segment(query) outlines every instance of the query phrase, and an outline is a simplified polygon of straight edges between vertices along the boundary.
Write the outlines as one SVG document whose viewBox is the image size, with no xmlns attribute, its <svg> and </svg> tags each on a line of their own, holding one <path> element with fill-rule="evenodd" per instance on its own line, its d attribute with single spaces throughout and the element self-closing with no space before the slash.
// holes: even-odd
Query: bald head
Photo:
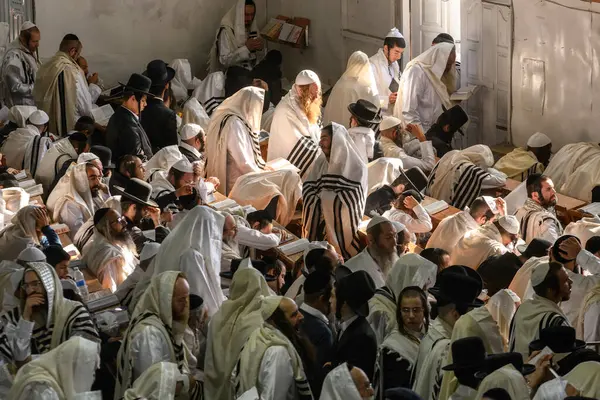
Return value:
<svg viewBox="0 0 600 400">
<path fill-rule="evenodd" d="M 187 324 L 187 321 L 189 317 L 189 302 L 190 290 L 188 280 L 181 276 L 176 280 L 174 287 L 172 302 L 172 316 L 174 321 L 182 322 Z"/>
</svg>

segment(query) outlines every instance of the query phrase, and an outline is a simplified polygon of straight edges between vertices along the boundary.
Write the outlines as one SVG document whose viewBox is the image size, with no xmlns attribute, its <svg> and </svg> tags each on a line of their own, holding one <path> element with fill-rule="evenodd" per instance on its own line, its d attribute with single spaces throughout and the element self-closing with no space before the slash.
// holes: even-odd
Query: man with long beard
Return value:
<svg viewBox="0 0 600 400">
<path fill-rule="evenodd" d="M 367 227 L 368 246 L 360 253 L 346 262 L 345 265 L 353 272 L 363 270 L 369 273 L 375 284 L 376 288 L 380 288 L 384 286 L 388 274 L 398 258 L 397 249 L 397 233 L 396 226 L 389 220 L 380 216 L 375 216 L 369 223 Z"/>
<path fill-rule="evenodd" d="M 94 215 L 95 232 L 93 239 L 83 250 L 83 261 L 92 273 L 94 273 L 103 287 L 115 292 L 117 288 L 133 271 L 137 263 L 135 257 L 135 245 L 129 233 L 126 229 L 127 219 L 111 208 L 100 208 Z"/>
<path fill-rule="evenodd" d="M 321 94 L 321 83 L 317 74 L 309 70 L 304 70 L 297 75 L 295 83 L 289 92 L 281 101 L 275 110 L 271 127 L 271 135 L 269 141 L 267 162 L 282 157 L 300 169 L 300 176 L 305 179 L 311 167 L 319 154 L 319 143 L 321 131 L 318 124 L 321 114 L 322 99 Z"/>
</svg>

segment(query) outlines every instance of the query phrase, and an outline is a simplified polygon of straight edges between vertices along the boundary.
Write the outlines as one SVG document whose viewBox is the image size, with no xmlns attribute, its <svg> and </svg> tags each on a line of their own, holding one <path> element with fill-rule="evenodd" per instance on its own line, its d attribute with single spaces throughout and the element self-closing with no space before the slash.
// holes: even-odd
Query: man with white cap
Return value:
<svg viewBox="0 0 600 400">
<path fill-rule="evenodd" d="M 193 195 L 194 191 L 194 169 L 192 164 L 186 158 L 178 161 L 170 168 L 168 172 L 164 171 L 158 171 L 154 173 L 150 183 L 152 186 L 152 198 L 159 206 L 162 211 L 170 204 L 178 204 L 179 198 L 183 196 Z"/>
<path fill-rule="evenodd" d="M 447 217 L 440 222 L 428 241 L 426 248 L 440 248 L 452 254 L 459 240 L 468 232 L 476 229 L 488 222 L 493 221 L 497 215 L 503 216 L 507 214 L 506 210 L 506 206 L 503 199 L 499 198 L 494 199 L 488 196 L 482 196 L 477 198 L 471 203 L 470 207 L 466 207 L 463 211 Z"/>
<path fill-rule="evenodd" d="M 49 119 L 47 114 L 40 110 L 35 110 L 27 119 L 27 126 L 21 127 L 10 133 L 2 145 L 1 152 L 6 155 L 6 166 L 20 170 L 27 168 L 29 171 L 32 163 L 31 156 L 31 148 L 29 154 L 30 158 L 27 159 L 26 154 L 28 145 L 37 137 L 38 147 L 36 148 L 41 150 L 35 161 L 36 167 L 42 156 L 47 150 L 52 142 L 51 138 L 46 138 L 42 139 L 42 135 L 47 132 Z M 43 142 L 44 146 L 40 146 L 40 142 Z M 30 173 L 34 176 L 35 172 Z"/>
<path fill-rule="evenodd" d="M 320 129 L 318 123 L 321 113 L 321 81 L 315 72 L 308 70 L 303 70 L 297 76 L 294 84 L 289 92 L 276 107 L 271 127 L 271 133 L 269 141 L 267 161 L 283 158 L 288 160 L 300 170 L 300 175 L 304 180 L 309 172 L 311 167 L 319 154 Z"/>
<path fill-rule="evenodd" d="M 36 74 L 40 64 L 37 52 L 40 42 L 40 31 L 38 27 L 30 21 L 25 21 L 21 27 L 19 36 L 8 46 L 2 60 L 0 72 L 1 86 L 1 99 L 3 104 L 9 108 L 15 105 L 35 105 L 35 101 L 33 95 L 33 89 L 36 77 Z"/>
<path fill-rule="evenodd" d="M 206 136 L 204 131 L 200 125 L 190 123 L 183 126 L 179 134 L 181 141 L 179 148 L 181 154 L 187 158 L 191 163 L 203 161 L 205 158 L 203 154 L 205 150 Z"/>
<path fill-rule="evenodd" d="M 458 242 L 454 250 L 451 255 L 450 265 L 463 265 L 475 269 L 489 257 L 495 255 L 501 255 L 510 250 L 506 247 L 517 242 L 519 231 L 519 221 L 513 216 L 501 216 L 497 221 L 483 225 L 466 233 Z"/>
<path fill-rule="evenodd" d="M 557 218 L 556 213 L 554 208 L 557 203 L 557 194 L 552 180 L 547 176 L 537 173 L 529 175 L 526 181 L 526 185 L 528 197 L 524 205 L 518 209 L 515 215 L 520 222 L 520 230 L 521 238 L 527 243 L 536 238 L 546 240 L 552 243 L 563 234 L 563 229 Z"/>
<path fill-rule="evenodd" d="M 526 360 L 529 356 L 529 344 L 533 341 L 540 338 L 540 332 L 547 327 L 556 326 L 570 326 L 568 318 L 558 305 L 560 302 L 570 300 L 572 282 L 568 275 L 566 270 L 559 262 L 539 263 L 534 269 L 531 275 L 531 284 L 535 293 L 532 299 L 524 301 L 517 310 L 512 322 L 510 337 L 510 352 L 520 352 Z"/>
<path fill-rule="evenodd" d="M 550 159 L 552 147 L 552 141 L 548 136 L 539 132 L 537 132 L 528 139 L 526 148 L 517 148 L 504 156 L 495 164 L 494 168 L 506 174 L 509 178 L 524 182 L 531 174 L 541 174 L 548 165 Z"/>
<path fill-rule="evenodd" d="M 398 158 L 402 160 L 404 169 L 409 169 L 415 167 L 419 168 L 425 172 L 431 171 L 435 165 L 435 153 L 431 141 L 426 138 L 419 126 L 415 125 L 410 125 L 406 128 L 419 142 L 421 157 L 417 157 L 409 156 L 403 147 L 405 140 L 405 132 L 403 128 L 402 121 L 392 116 L 385 116 L 379 127 L 381 136 L 380 142 L 384 157 Z"/>
<path fill-rule="evenodd" d="M 398 258 L 396 251 L 396 242 L 397 234 L 399 225 L 395 224 L 386 218 L 377 215 L 372 218 L 367 227 L 368 246 L 360 253 L 346 262 L 345 265 L 353 272 L 361 270 L 368 272 L 375 284 L 376 288 L 380 288 L 384 286 L 389 273 Z"/>
<path fill-rule="evenodd" d="M 378 50 L 377 54 L 371 57 L 370 60 L 378 91 L 380 102 L 379 106 L 384 110 L 391 110 L 397 99 L 398 92 L 401 73 L 398 63 L 406 47 L 406 42 L 403 36 L 395 26 L 385 37 L 383 47 Z"/>
<path fill-rule="evenodd" d="M 29 124 L 35 127 L 39 132 L 39 134 L 34 135 L 28 142 L 25 148 L 25 154 L 23 164 L 23 168 L 30 172 L 31 176 L 35 176 L 39 164 L 46 153 L 54 144 L 56 138 L 48 131 L 49 125 L 49 117 L 43 110 L 37 110 L 29 117 Z M 35 133 L 35 129 L 31 131 Z"/>
</svg>

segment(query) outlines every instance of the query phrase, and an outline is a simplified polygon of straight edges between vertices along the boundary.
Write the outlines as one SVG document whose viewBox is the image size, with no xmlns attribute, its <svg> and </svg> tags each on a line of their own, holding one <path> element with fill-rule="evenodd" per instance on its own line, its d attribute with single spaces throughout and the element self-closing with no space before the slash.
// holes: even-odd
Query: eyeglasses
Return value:
<svg viewBox="0 0 600 400">
<path fill-rule="evenodd" d="M 39 281 L 25 282 L 21 285 L 21 288 L 25 291 L 27 291 L 29 289 L 35 290 L 43 287 L 42 282 L 38 280 Z"/>
<path fill-rule="evenodd" d="M 98 181 L 98 182 L 102 180 L 102 176 L 98 175 L 90 175 L 92 176 L 88 176 L 88 180 L 91 181 Z"/>
<path fill-rule="evenodd" d="M 118 223 L 124 225 L 128 224 L 127 223 L 126 218 L 124 216 L 120 216 L 115 220 L 111 222 L 111 224 Z"/>
<path fill-rule="evenodd" d="M 401 308 L 401 312 L 404 314 L 409 314 L 411 313 L 416 314 L 420 314 L 423 312 L 423 308 L 421 307 L 410 308 L 406 307 L 408 308 Z"/>
</svg>

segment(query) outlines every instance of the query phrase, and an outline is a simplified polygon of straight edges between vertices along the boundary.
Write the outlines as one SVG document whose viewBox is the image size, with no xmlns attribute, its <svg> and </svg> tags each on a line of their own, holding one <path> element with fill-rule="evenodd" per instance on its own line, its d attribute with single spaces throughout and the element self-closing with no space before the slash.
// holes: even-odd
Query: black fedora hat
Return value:
<svg viewBox="0 0 600 400">
<path fill-rule="evenodd" d="M 143 205 L 151 207 L 159 207 L 156 203 L 150 199 L 152 192 L 152 186 L 146 182 L 137 178 L 132 178 L 127 182 L 127 186 L 124 188 L 116 186 L 114 187 L 114 191 L 120 194 L 121 196 Z"/>
<path fill-rule="evenodd" d="M 366 100 L 360 99 L 355 103 L 351 103 L 348 107 L 349 112 L 361 122 L 368 124 L 376 124 L 381 122 L 381 118 L 379 115 L 379 110 L 376 105 Z"/>
<path fill-rule="evenodd" d="M 486 353 L 484 343 L 480 337 L 468 337 L 454 341 L 451 346 L 452 356 L 453 361 L 452 363 L 441 368 L 446 371 L 452 371 L 457 370 L 478 368 L 482 367 L 486 357 Z"/>
<path fill-rule="evenodd" d="M 555 353 L 570 353 L 574 351 L 585 347 L 587 345 L 584 341 L 576 339 L 576 329 L 568 326 L 555 326 L 553 327 L 547 327 L 540 332 L 540 338 L 531 342 L 529 348 L 531 352 L 541 350 L 547 346 Z"/>
<path fill-rule="evenodd" d="M 600 362 L 600 354 L 594 350 L 589 348 L 581 348 L 572 352 L 562 359 L 556 362 L 556 371 L 559 375 L 563 376 L 567 374 L 572 371 L 575 367 L 584 362 L 593 361 Z"/>
<path fill-rule="evenodd" d="M 267 275 L 267 272 L 270 265 L 266 262 L 262 260 L 249 260 L 252 267 L 259 271 L 267 282 L 271 282 L 277 280 L 277 277 Z M 220 275 L 222 278 L 229 279 L 233 279 L 234 274 L 239 268 L 243 259 L 235 259 L 231 261 L 231 262 L 229 271 L 221 272 Z"/>
<path fill-rule="evenodd" d="M 152 81 L 147 77 L 143 75 L 136 73 L 132 73 L 126 85 L 120 82 L 118 83 L 124 87 L 123 92 L 131 91 L 137 93 L 144 94 L 148 96 L 152 96 L 150 90 L 152 85 Z"/>
<path fill-rule="evenodd" d="M 152 61 L 148 63 L 146 70 L 143 74 L 144 75 L 151 79 L 153 87 L 159 86 L 163 86 L 174 78 L 176 72 L 173 68 L 169 67 L 167 63 L 162 60 L 157 59 Z"/>
<path fill-rule="evenodd" d="M 523 359 L 521 354 L 516 352 L 512 352 L 508 353 L 502 353 L 487 355 L 480 371 L 475 373 L 475 377 L 480 380 L 484 379 L 488 375 L 501 368 L 507 365 L 512 364 L 515 369 L 523 375 L 528 375 L 534 372 L 536 368 L 534 365 L 523 363 Z"/>
<path fill-rule="evenodd" d="M 112 152 L 110 148 L 104 146 L 97 145 L 90 147 L 90 152 L 98 156 L 102 164 L 104 169 L 112 169 L 116 168 L 115 164 L 112 161 Z"/>
<path fill-rule="evenodd" d="M 483 286 L 483 282 L 480 275 L 473 269 L 463 266 L 452 266 L 443 270 L 438 275 L 435 286 L 429 289 L 429 293 L 435 297 L 438 303 L 442 305 L 451 303 L 474 307 L 481 307 L 484 303 L 478 297 L 481 293 Z"/>
<path fill-rule="evenodd" d="M 376 289 L 374 282 L 370 275 L 365 271 L 359 270 L 339 280 L 336 286 L 336 296 L 339 302 L 345 301 L 354 312 L 360 316 L 365 317 L 369 315 L 369 310 L 368 301 L 374 296 Z"/>
</svg>

